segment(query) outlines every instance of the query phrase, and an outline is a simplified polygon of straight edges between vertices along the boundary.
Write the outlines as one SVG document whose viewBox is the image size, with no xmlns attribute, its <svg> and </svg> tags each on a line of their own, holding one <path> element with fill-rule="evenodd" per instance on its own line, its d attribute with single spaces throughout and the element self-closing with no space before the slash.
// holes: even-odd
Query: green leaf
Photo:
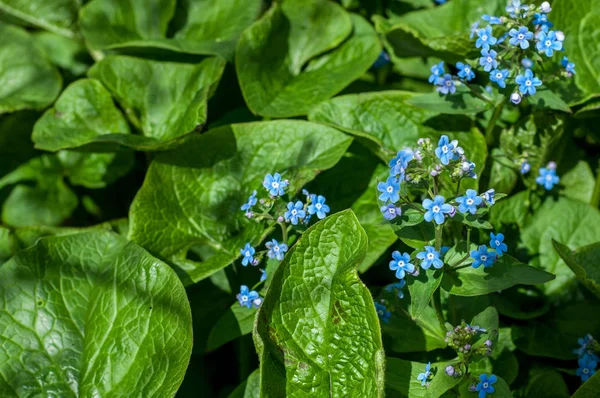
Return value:
<svg viewBox="0 0 600 398">
<path fill-rule="evenodd" d="M 572 251 L 565 245 L 554 240 L 552 242 L 555 250 L 566 264 L 573 272 L 578 279 L 593 293 L 600 298 L 600 242 L 582 247 Z"/>
<path fill-rule="evenodd" d="M 32 25 L 36 27 L 48 30 L 67 37 L 73 37 L 79 9 L 80 2 L 76 0 L 0 0 L 0 12 L 4 12 L 17 20 L 27 26 Z"/>
<path fill-rule="evenodd" d="M 386 385 L 390 388 L 401 393 L 403 397 L 420 398 L 435 398 L 439 397 L 460 383 L 463 378 L 454 378 L 445 374 L 445 367 L 456 362 L 441 362 L 431 363 L 431 371 L 434 375 L 430 382 L 429 386 L 421 386 L 421 382 L 417 380 L 419 374 L 425 372 L 426 363 L 413 362 L 397 358 L 386 357 Z"/>
<path fill-rule="evenodd" d="M 562 376 L 558 371 L 550 369 L 533 369 L 530 373 L 526 390 L 526 396 L 531 397 L 563 398 L 569 398 L 570 396 L 569 390 Z"/>
<path fill-rule="evenodd" d="M 577 346 L 577 340 L 589 333 L 594 335 L 600 332 L 600 318 L 589 315 L 599 312 L 600 308 L 597 302 L 593 302 L 588 300 L 588 302 L 582 302 L 558 307 L 543 317 L 521 324 L 512 324 L 512 337 L 514 342 L 519 349 L 529 355 L 541 357 L 547 357 L 571 361 L 575 361 L 576 357 L 573 351 Z"/>
<path fill-rule="evenodd" d="M 590 204 L 591 203 L 595 187 L 595 179 L 594 174 L 587 161 L 579 160 L 572 169 L 562 175 L 561 176 L 561 195 Z"/>
<path fill-rule="evenodd" d="M 117 134 L 98 136 L 84 141 L 95 144 L 91 148 L 95 149 L 112 148 L 121 145 L 141 150 L 160 150 L 169 149 L 180 144 L 183 136 L 200 128 L 206 121 L 207 100 L 214 90 L 224 70 L 225 62 L 218 58 L 207 58 L 196 65 L 170 62 L 159 62 L 124 56 L 108 56 L 90 69 L 89 76 L 101 81 L 117 100 L 134 126 L 142 132 L 143 136 Z M 97 93 L 86 93 L 87 101 L 94 103 L 98 99 Z M 124 131 L 111 131 L 115 134 Z"/>
<path fill-rule="evenodd" d="M 120 395 L 125 391 L 146 395 L 173 396 L 182 380 L 190 357 L 192 342 L 191 313 L 184 289 L 174 272 L 165 264 L 152 257 L 137 245 L 109 232 L 94 232 L 61 237 L 44 238 L 34 246 L 19 253 L 0 268 L 0 320 L 4 349 L 0 353 L 0 370 L 4 376 L 0 381 L 2 396 L 10 397 L 52 394 L 63 397 Z"/>
<path fill-rule="evenodd" d="M 475 316 L 471 321 L 470 325 L 475 326 L 479 326 L 487 331 L 479 334 L 478 333 L 479 338 L 478 342 L 474 344 L 474 348 L 483 345 L 486 340 L 491 340 L 494 346 L 498 340 L 499 332 L 499 318 L 498 313 L 494 307 L 490 306 L 480 313 Z"/>
<path fill-rule="evenodd" d="M 67 148 L 74 148 L 89 142 L 100 136 L 113 133 L 129 134 L 129 127 L 124 117 L 114 104 L 110 94 L 98 80 L 92 79 L 81 79 L 71 84 L 65 89 L 51 109 L 47 110 L 35 125 L 32 138 L 37 148 L 50 151 L 54 151 Z"/>
<path fill-rule="evenodd" d="M 536 92 L 536 95 L 528 97 L 528 101 L 532 103 L 539 108 L 552 110 L 556 110 L 568 113 L 572 113 L 568 104 L 563 101 L 560 97 L 548 88 L 542 88 Z"/>
<path fill-rule="evenodd" d="M 587 381 L 579 387 L 573 395 L 572 398 L 594 398 L 597 394 L 600 388 L 600 372 L 597 372 Z"/>
<path fill-rule="evenodd" d="M 361 17 L 349 14 L 335 3 L 323 0 L 288 0 L 281 4 L 275 3 L 263 17 L 244 31 L 236 49 L 236 69 L 241 89 L 248 106 L 253 113 L 270 117 L 286 117 L 307 114 L 311 107 L 337 93 L 368 70 L 381 51 L 377 36 L 370 24 Z"/>
<path fill-rule="evenodd" d="M 517 286 L 505 290 L 498 294 L 490 294 L 491 301 L 500 314 L 514 319 L 525 320 L 533 319 L 541 316 L 547 313 L 550 309 L 550 304 L 541 290 L 534 286 Z"/>
<path fill-rule="evenodd" d="M 36 44 L 32 36 L 23 29 L 0 22 L 0 114 L 25 109 L 42 109 L 52 103 L 60 91 L 62 83 L 61 77 L 57 69 L 50 64 L 43 52 Z"/>
<path fill-rule="evenodd" d="M 506 194 L 510 194 L 516 185 L 518 180 L 518 173 L 515 169 L 515 162 L 499 148 L 495 148 L 491 150 L 492 164 L 490 172 L 490 177 L 489 186 L 493 187 L 497 192 L 501 192 Z"/>
<path fill-rule="evenodd" d="M 408 284 L 408 289 L 410 293 L 411 300 L 410 313 L 413 319 L 418 319 L 422 313 L 427 307 L 434 293 L 442 282 L 443 270 L 430 269 L 428 270 L 421 270 L 419 276 L 407 278 Z"/>
<path fill-rule="evenodd" d="M 78 40 L 62 36 L 51 32 L 40 31 L 32 33 L 36 42 L 43 51 L 46 56 L 52 63 L 60 68 L 68 71 L 74 76 L 82 76 L 89 68 L 93 64 L 93 60 L 88 53 L 84 43 Z"/>
<path fill-rule="evenodd" d="M 486 268 L 482 266 L 476 269 L 471 266 L 466 266 L 474 261 L 469 256 L 460 267 L 455 269 L 448 265 L 455 265 L 454 258 L 467 257 L 470 251 L 462 247 L 451 248 L 443 260 L 448 264 L 444 268 L 444 277 L 441 284 L 442 288 L 452 294 L 463 296 L 477 296 L 503 290 L 519 284 L 528 285 L 542 284 L 554 279 L 554 275 L 522 263 L 510 256 L 505 254 L 491 267 Z M 470 250 L 474 250 L 476 246 L 472 244 Z"/>
<path fill-rule="evenodd" d="M 229 342 L 237 338 L 252 332 L 255 317 L 257 310 L 253 308 L 242 307 L 236 302 L 223 314 L 212 329 L 208 337 L 206 351 L 212 351 Z"/>
<path fill-rule="evenodd" d="M 408 104 L 431 111 L 433 111 L 444 114 L 452 114 L 459 115 L 476 114 L 485 111 L 491 107 L 491 103 L 483 100 L 474 94 L 464 86 L 458 86 L 455 94 L 450 95 L 446 95 L 436 92 L 418 95 L 406 101 Z M 479 87 L 473 89 L 478 91 L 481 96 L 490 96 L 482 89 Z"/>
<path fill-rule="evenodd" d="M 39 116 L 37 113 L 30 111 L 22 111 L 6 115 L 0 117 L 0 175 L 4 176 L 32 158 L 37 155 L 30 138 L 34 123 Z"/>
<path fill-rule="evenodd" d="M 600 92 L 600 59 L 594 56 L 600 43 L 600 38 L 598 34 L 598 26 L 600 26 L 600 3 L 596 0 L 582 0 L 577 3 L 577 7 L 572 7 L 572 3 L 567 0 L 555 0 L 552 5 L 552 21 L 565 35 L 565 47 L 568 51 L 569 60 L 577 64 L 577 72 L 574 78 L 578 87 L 588 94 L 594 94 Z"/>
<path fill-rule="evenodd" d="M 115 0 L 92 0 L 81 9 L 80 20 L 82 33 L 93 50 L 112 50 L 126 53 L 147 52 L 151 54 L 161 50 L 171 52 L 196 55 L 219 55 L 227 59 L 232 59 L 236 42 L 242 31 L 258 17 L 263 3 L 259 0 L 192 0 L 179 4 L 174 0 L 160 0 L 150 8 L 145 0 L 133 0 L 126 2 Z M 169 30 L 173 28 L 176 30 L 172 36 Z"/>
<path fill-rule="evenodd" d="M 290 250 L 274 274 L 271 286 L 258 313 L 254 336 L 261 363 L 261 397 L 304 397 L 308 388 L 313 396 L 344 396 L 353 395 L 369 397 L 383 397 L 384 357 L 378 320 L 370 293 L 357 276 L 356 269 L 366 253 L 367 237 L 352 211 L 344 211 L 326 218 L 307 230 Z"/>
<path fill-rule="evenodd" d="M 258 369 L 251 373 L 247 380 L 246 380 L 235 389 L 227 398 L 260 398 L 260 374 Z"/>
<path fill-rule="evenodd" d="M 565 198 L 555 200 L 548 198 L 534 215 L 530 224 L 522 230 L 521 238 L 530 255 L 539 254 L 539 264 L 543 269 L 556 275 L 556 279 L 542 287 L 547 295 L 557 295 L 566 291 L 575 281 L 575 276 L 569 268 L 559 256 L 552 245 L 552 239 L 556 240 L 573 249 L 588 244 L 595 243 L 600 235 L 600 212 L 596 209 L 581 202 Z"/>
<path fill-rule="evenodd" d="M 247 220 L 240 208 L 254 189 L 262 190 L 261 183 L 267 173 L 279 172 L 293 183 L 289 191 L 293 193 L 315 177 L 319 171 L 330 168 L 336 164 L 351 143 L 351 138 L 331 128 L 308 122 L 283 120 L 281 121 L 248 123 L 219 127 L 199 136 L 193 135 L 178 149 L 164 152 L 156 156 L 147 172 L 145 180 L 130 209 L 131 232 L 130 238 L 164 259 L 183 261 L 190 246 L 199 244 L 208 245 L 215 249 L 216 254 L 200 263 L 186 262 L 179 265 L 185 269 L 192 281 L 197 281 L 228 265 L 239 257 L 239 251 L 247 241 L 257 245 L 269 231 L 253 220 Z"/>
</svg>

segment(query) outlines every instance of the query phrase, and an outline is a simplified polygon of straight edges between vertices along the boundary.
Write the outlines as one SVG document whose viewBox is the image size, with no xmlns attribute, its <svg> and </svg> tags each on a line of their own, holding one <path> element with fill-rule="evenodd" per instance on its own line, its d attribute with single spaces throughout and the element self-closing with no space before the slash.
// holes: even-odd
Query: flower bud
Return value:
<svg viewBox="0 0 600 398">
<path fill-rule="evenodd" d="M 521 95 L 519 93 L 515 92 L 511 94 L 510 98 L 511 102 L 516 105 L 520 103 L 522 99 Z"/>
<path fill-rule="evenodd" d="M 432 170 L 431 172 L 430 170 L 430 174 L 432 177 L 436 177 L 439 174 L 438 171 L 434 170 Z"/>
<path fill-rule="evenodd" d="M 422 161 L 423 157 L 423 156 L 420 150 L 418 150 L 414 152 L 414 156 L 417 161 L 420 162 Z M 421 138 L 420 140 L 422 140 Z"/>
<path fill-rule="evenodd" d="M 470 344 L 466 344 L 464 347 L 465 352 L 466 351 L 469 351 L 471 349 L 471 345 Z"/>
<path fill-rule="evenodd" d="M 453 377 L 455 374 L 456 373 L 454 367 L 452 365 L 448 365 L 445 369 L 445 372 L 448 376 Z"/>
<path fill-rule="evenodd" d="M 257 266 L 260 262 L 257 258 L 254 258 L 252 262 L 253 267 L 254 266 Z"/>
<path fill-rule="evenodd" d="M 452 218 L 456 215 L 457 209 L 453 206 L 452 205 L 450 212 L 448 213 L 451 218 Z"/>
<path fill-rule="evenodd" d="M 471 392 L 475 392 L 477 391 L 476 386 L 477 385 L 473 385 L 469 386 L 469 391 Z"/>
<path fill-rule="evenodd" d="M 547 168 L 551 170 L 556 170 L 557 166 L 557 165 L 554 161 L 550 161 L 547 165 Z"/>
<path fill-rule="evenodd" d="M 532 68 L 534 64 L 532 60 L 528 58 L 523 58 L 521 62 L 522 66 L 527 69 L 531 69 Z"/>
<path fill-rule="evenodd" d="M 549 13 L 552 9 L 548 1 L 544 1 L 540 6 L 540 10 L 544 13 Z"/>
<path fill-rule="evenodd" d="M 439 172 L 442 170 L 442 166 L 438 164 L 435 166 L 435 170 Z"/>
<path fill-rule="evenodd" d="M 277 222 L 283 222 L 284 220 L 285 219 L 281 216 L 280 216 L 277 218 Z"/>
<path fill-rule="evenodd" d="M 565 37 L 564 33 L 561 31 L 557 31 L 555 32 L 556 38 L 557 40 L 562 42 L 563 40 L 564 42 Z"/>
<path fill-rule="evenodd" d="M 249 211 L 245 213 L 245 216 L 249 219 L 253 218 L 253 212 Z"/>
<path fill-rule="evenodd" d="M 262 206 L 263 205 L 265 204 L 265 200 L 264 199 L 260 199 L 259 202 Z"/>
<path fill-rule="evenodd" d="M 486 340 L 484 343 L 485 346 L 488 347 L 492 347 L 492 341 L 490 340 Z"/>
</svg>

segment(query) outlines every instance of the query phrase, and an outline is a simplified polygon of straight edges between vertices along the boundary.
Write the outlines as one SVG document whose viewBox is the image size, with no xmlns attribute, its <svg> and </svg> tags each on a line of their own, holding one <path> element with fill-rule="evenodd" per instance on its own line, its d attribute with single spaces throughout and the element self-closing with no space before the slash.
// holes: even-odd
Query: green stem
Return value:
<svg viewBox="0 0 600 398">
<path fill-rule="evenodd" d="M 473 94 L 474 95 L 485 102 L 489 103 L 493 105 L 494 103 L 493 101 L 486 97 L 482 95 L 472 87 L 472 86 L 465 82 L 465 85 Z"/>
<path fill-rule="evenodd" d="M 467 229 L 467 241 L 466 250 L 468 251 L 470 247 L 470 243 L 471 229 L 469 226 Z"/>
<path fill-rule="evenodd" d="M 446 330 L 445 321 L 441 305 L 441 291 L 439 287 L 437 288 L 433 295 L 433 302 L 437 317 L 439 322 L 442 329 L 442 330 Z"/>
<path fill-rule="evenodd" d="M 599 161 L 599 166 L 597 170 L 597 173 L 595 186 L 593 194 L 591 203 L 593 207 L 597 207 L 596 208 L 600 206 L 600 163 Z"/>
<path fill-rule="evenodd" d="M 496 106 L 488 124 L 486 130 L 485 135 L 488 146 L 491 146 L 494 142 L 494 138 L 493 134 L 496 124 L 502 113 L 504 106 L 504 102 L 502 102 L 497 106 Z"/>
<path fill-rule="evenodd" d="M 282 222 L 280 222 L 278 223 L 281 228 L 282 232 L 282 239 L 283 241 L 287 246 L 288 242 L 288 233 L 286 225 Z"/>
<path fill-rule="evenodd" d="M 440 225 L 441 226 L 437 226 L 435 230 L 435 250 L 439 252 L 441 248 L 442 238 L 442 226 Z"/>
</svg>

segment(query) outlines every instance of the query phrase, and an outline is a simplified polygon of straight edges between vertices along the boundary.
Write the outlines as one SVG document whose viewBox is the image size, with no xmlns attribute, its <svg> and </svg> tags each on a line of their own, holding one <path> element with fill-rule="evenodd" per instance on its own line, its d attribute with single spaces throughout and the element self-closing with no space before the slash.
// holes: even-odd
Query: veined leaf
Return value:
<svg viewBox="0 0 600 398">
<path fill-rule="evenodd" d="M 553 240 L 553 244 L 556 251 L 569 268 L 574 272 L 576 276 L 591 292 L 600 298 L 600 243 L 591 244 L 572 251 L 565 245 L 557 241 Z"/>
<path fill-rule="evenodd" d="M 77 14 L 79 10 L 80 2 L 76 0 L 0 0 L 0 11 L 5 13 L 16 19 L 23 24 L 27 26 L 31 25 L 54 32 L 67 37 L 74 37 L 74 26 L 77 20 Z"/>
<path fill-rule="evenodd" d="M 437 398 L 456 386 L 461 382 L 462 377 L 454 378 L 446 375 L 445 370 L 446 366 L 457 363 L 455 361 L 431 363 L 431 370 L 434 376 L 429 381 L 429 386 L 422 386 L 420 381 L 417 378 L 419 374 L 425 372 L 426 363 L 414 362 L 401 359 L 388 357 L 386 369 L 386 386 L 400 393 L 403 397 L 426 398 Z"/>
</svg>

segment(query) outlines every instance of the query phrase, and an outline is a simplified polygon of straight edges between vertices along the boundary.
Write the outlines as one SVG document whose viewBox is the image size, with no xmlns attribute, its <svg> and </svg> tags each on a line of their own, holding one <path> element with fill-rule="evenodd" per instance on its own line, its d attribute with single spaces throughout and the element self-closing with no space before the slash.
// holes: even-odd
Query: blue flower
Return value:
<svg viewBox="0 0 600 398">
<path fill-rule="evenodd" d="M 243 249 L 239 249 L 243 257 L 242 261 L 242 265 L 245 266 L 252 263 L 254 259 L 253 256 L 255 253 L 255 249 L 249 244 L 251 243 L 246 243 Z"/>
<path fill-rule="evenodd" d="M 257 192 L 255 189 L 252 194 L 248 199 L 247 203 L 246 203 L 241 206 L 241 210 L 245 211 L 249 211 L 257 202 L 257 198 L 256 197 Z"/>
<path fill-rule="evenodd" d="M 435 3 L 440 4 L 438 5 L 444 4 L 448 1 L 446 0 L 434 0 Z"/>
<path fill-rule="evenodd" d="M 377 69 L 381 68 L 389 63 L 390 63 L 390 58 L 388 54 L 385 50 L 382 50 L 379 55 L 377 59 L 372 66 L 373 68 Z"/>
<path fill-rule="evenodd" d="M 432 74 L 430 75 L 428 79 L 429 83 L 436 84 L 437 81 L 439 77 L 441 77 L 444 73 L 444 63 L 443 61 L 438 64 L 433 66 L 432 66 L 430 70 Z"/>
<path fill-rule="evenodd" d="M 566 67 L 567 66 L 569 62 L 569 58 L 566 56 L 564 56 L 561 61 L 561 65 L 564 67 Z"/>
<path fill-rule="evenodd" d="M 523 162 L 521 164 L 520 173 L 524 175 L 525 174 L 526 174 L 530 171 L 531 167 L 530 163 L 525 160 L 523 160 Z"/>
<path fill-rule="evenodd" d="M 576 374 L 580 377 L 582 382 L 587 381 L 590 377 L 596 373 L 596 370 L 598 359 L 595 355 L 590 355 L 586 354 L 578 360 L 579 369 L 578 367 Z"/>
<path fill-rule="evenodd" d="M 438 78 L 436 90 L 442 94 L 446 95 L 450 93 L 450 94 L 454 94 L 456 92 L 456 88 L 452 79 L 452 76 L 449 74 L 445 74 L 442 78 Z"/>
<path fill-rule="evenodd" d="M 330 208 L 326 203 L 325 205 L 326 199 L 324 196 L 320 195 L 317 196 L 313 194 L 311 197 L 311 203 L 308 207 L 308 213 L 311 215 L 316 214 L 319 219 L 322 219 L 326 217 L 326 213 L 330 212 Z"/>
<path fill-rule="evenodd" d="M 403 279 L 399 281 L 399 282 L 387 285 L 384 289 L 389 293 L 391 293 L 395 291 L 397 292 L 397 296 L 399 299 L 403 299 L 404 295 L 403 291 L 402 290 L 406 284 L 406 280 Z"/>
<path fill-rule="evenodd" d="M 543 186 L 547 190 L 551 190 L 555 185 L 559 183 L 560 179 L 556 174 L 556 171 L 552 169 L 540 168 L 539 175 L 536 179 L 536 183 Z"/>
<path fill-rule="evenodd" d="M 450 246 L 442 246 L 440 251 L 441 253 L 441 255 L 443 255 L 449 251 L 450 250 Z"/>
<path fill-rule="evenodd" d="M 591 334 L 587 334 L 584 338 L 579 338 L 577 343 L 581 344 L 579 348 L 572 351 L 580 357 L 582 357 L 586 354 L 592 354 L 594 353 L 590 350 L 590 346 L 594 343 L 594 339 Z"/>
<path fill-rule="evenodd" d="M 526 95 L 528 94 L 533 96 L 536 92 L 536 87 L 541 85 L 542 83 L 540 79 L 534 76 L 533 72 L 528 68 L 523 75 L 518 75 L 515 80 L 518 85 L 519 85 L 519 89 L 521 93 Z"/>
<path fill-rule="evenodd" d="M 519 14 L 521 10 L 526 11 L 529 9 L 529 5 L 522 5 L 521 7 L 521 1 L 519 0 L 512 0 L 510 5 L 506 6 L 505 10 L 509 13 L 511 17 L 515 18 L 520 15 Z"/>
<path fill-rule="evenodd" d="M 492 385 L 497 382 L 497 377 L 492 374 L 488 377 L 488 375 L 483 372 L 480 376 L 480 381 L 477 385 L 475 390 L 479 392 L 479 398 L 485 398 L 487 394 L 492 394 L 496 391 Z"/>
<path fill-rule="evenodd" d="M 395 177 L 391 176 L 387 178 L 386 182 L 379 182 L 377 188 L 379 192 L 382 192 L 379 197 L 379 201 L 385 202 L 389 201 L 393 203 L 399 201 L 399 196 L 400 184 Z"/>
<path fill-rule="evenodd" d="M 263 185 L 272 196 L 280 196 L 284 194 L 284 188 L 288 186 L 289 182 L 284 180 L 283 182 L 281 179 L 281 175 L 278 173 L 276 173 L 272 176 L 271 174 L 267 174 L 263 182 Z"/>
<path fill-rule="evenodd" d="M 460 78 L 467 80 L 465 81 L 470 81 L 475 78 L 475 74 L 472 70 L 472 67 L 468 64 L 464 64 L 460 62 L 459 61 L 456 65 L 456 66 L 459 70 L 458 75 Z"/>
<path fill-rule="evenodd" d="M 529 58 L 523 58 L 521 62 L 522 65 L 525 69 L 529 69 L 533 68 L 534 64 L 532 60 Z"/>
<path fill-rule="evenodd" d="M 434 247 L 430 246 L 424 246 L 425 252 L 419 252 L 416 257 L 422 260 L 421 267 L 426 270 L 428 269 L 433 265 L 434 268 L 439 269 L 443 267 L 443 263 L 440 257 L 440 252 L 436 251 Z"/>
<path fill-rule="evenodd" d="M 438 195 L 434 197 L 433 201 L 430 199 L 425 199 L 422 204 L 426 212 L 423 218 L 428 222 L 432 222 L 432 220 L 439 225 L 443 223 L 445 219 L 444 214 L 451 213 L 453 206 L 444 203 L 445 199 L 443 196 Z"/>
<path fill-rule="evenodd" d="M 391 316 L 391 312 L 387 311 L 387 309 L 385 305 L 375 302 L 375 306 L 378 317 L 385 323 L 388 323 Z"/>
<path fill-rule="evenodd" d="M 483 199 L 484 200 L 491 205 L 493 205 L 495 202 L 494 195 L 495 197 L 495 189 L 492 188 L 483 193 L 481 196 Z"/>
<path fill-rule="evenodd" d="M 380 207 L 380 210 L 386 220 L 390 221 L 399 216 L 402 214 L 401 209 L 400 207 L 397 207 L 393 204 L 388 204 Z"/>
<path fill-rule="evenodd" d="M 524 50 L 529 48 L 529 40 L 533 39 L 533 33 L 529 31 L 528 27 L 522 26 L 517 30 L 513 28 L 508 32 L 511 37 L 509 43 L 514 46 L 520 46 Z"/>
<path fill-rule="evenodd" d="M 267 273 L 265 269 L 260 269 L 261 274 L 260 281 L 261 282 L 266 281 L 267 277 Z"/>
<path fill-rule="evenodd" d="M 509 32 L 505 33 L 501 36 L 499 38 L 497 42 L 498 45 L 504 43 L 506 39 L 509 35 L 508 33 Z"/>
<path fill-rule="evenodd" d="M 306 215 L 306 211 L 304 209 L 304 205 L 300 200 L 295 203 L 290 201 L 287 205 L 287 210 L 284 214 L 285 220 L 290 222 L 294 225 L 298 224 L 299 219 L 303 219 Z"/>
<path fill-rule="evenodd" d="M 489 51 L 485 50 L 482 50 L 481 53 L 482 57 L 480 59 L 480 65 L 484 67 L 484 71 L 489 72 L 493 69 L 496 69 L 498 66 L 498 61 L 496 60 L 497 54 L 497 52 L 493 50 Z"/>
<path fill-rule="evenodd" d="M 484 245 L 480 245 L 478 250 L 471 250 L 470 257 L 474 259 L 472 266 L 474 268 L 479 268 L 482 264 L 486 268 L 492 266 L 495 260 L 496 260 L 497 254 L 493 252 L 488 252 L 488 248 Z"/>
<path fill-rule="evenodd" d="M 503 23 L 501 19 L 501 18 L 493 16 L 487 15 L 489 14 L 484 14 L 481 18 L 482 20 L 487 21 L 490 25 L 501 24 Z"/>
<path fill-rule="evenodd" d="M 478 38 L 476 42 L 476 48 L 481 48 L 485 50 L 489 50 L 491 45 L 496 44 L 497 40 L 492 34 L 492 28 L 489 24 L 486 28 L 482 28 L 477 31 Z"/>
<path fill-rule="evenodd" d="M 403 279 L 407 272 L 411 274 L 415 272 L 415 267 L 410 261 L 410 255 L 407 253 L 402 254 L 395 250 L 392 254 L 394 260 L 390 261 L 389 266 L 390 270 L 396 271 L 395 276 L 399 279 Z"/>
<path fill-rule="evenodd" d="M 566 72 L 570 75 L 572 75 L 576 74 L 575 68 L 575 64 L 573 62 L 569 62 L 565 67 Z"/>
<path fill-rule="evenodd" d="M 544 13 L 535 13 L 534 16 L 533 24 L 537 26 L 541 25 L 550 28 L 554 25 L 548 20 L 548 16 Z"/>
<path fill-rule="evenodd" d="M 479 21 L 475 21 L 477 22 L 473 23 L 470 29 L 470 37 L 469 35 L 470 40 L 472 40 L 478 29 L 479 25 Z"/>
<path fill-rule="evenodd" d="M 482 203 L 482 198 L 478 195 L 476 191 L 472 189 L 467 189 L 465 196 L 461 196 L 456 198 L 457 203 L 459 203 L 458 210 L 462 213 L 466 213 L 468 212 L 474 215 L 477 211 L 477 206 Z"/>
<path fill-rule="evenodd" d="M 546 56 L 550 57 L 553 56 L 554 51 L 559 51 L 562 49 L 563 43 L 556 38 L 556 31 L 550 31 L 547 33 L 541 31 L 538 36 L 538 41 L 536 46 L 537 50 L 541 52 L 545 52 Z"/>
<path fill-rule="evenodd" d="M 265 245 L 268 249 L 267 256 L 272 259 L 274 258 L 278 260 L 283 260 L 284 256 L 288 249 L 288 246 L 284 243 L 280 243 L 274 239 L 271 241 L 266 243 Z"/>
<path fill-rule="evenodd" d="M 497 83 L 499 87 L 504 88 L 506 87 L 506 83 L 505 80 L 508 76 L 509 75 L 509 71 L 508 69 L 504 69 L 500 70 L 496 69 L 490 72 L 490 81 L 495 82 Z"/>
<path fill-rule="evenodd" d="M 450 142 L 448 136 L 442 135 L 438 142 L 438 146 L 435 150 L 435 154 L 440 160 L 443 165 L 448 165 L 450 161 L 453 157 L 454 143 Z"/>
<path fill-rule="evenodd" d="M 491 241 L 490 239 L 490 244 L 491 248 L 495 249 L 498 256 L 499 257 L 501 257 L 507 250 L 507 246 L 504 242 L 503 244 L 504 239 L 504 235 L 502 233 L 498 233 L 496 236 L 492 231 L 490 234 Z"/>
<path fill-rule="evenodd" d="M 389 162 L 390 170 L 390 176 L 399 176 L 400 179 L 404 179 L 404 175 L 405 171 L 408 166 L 409 162 L 414 159 L 414 155 L 413 151 L 409 149 L 405 149 L 398 152 L 396 156 Z"/>
<path fill-rule="evenodd" d="M 417 376 L 417 380 L 420 381 L 421 381 L 421 386 L 423 386 L 427 383 L 428 379 L 431 375 L 431 371 L 430 370 L 431 366 L 430 362 L 426 365 L 425 370 L 425 372 L 421 373 Z"/>
<path fill-rule="evenodd" d="M 240 305 L 249 308 L 253 306 L 255 300 L 260 298 L 259 294 L 255 290 L 250 291 L 247 285 L 241 285 L 240 289 L 240 293 L 236 295 L 237 300 L 239 301 Z"/>
</svg>

